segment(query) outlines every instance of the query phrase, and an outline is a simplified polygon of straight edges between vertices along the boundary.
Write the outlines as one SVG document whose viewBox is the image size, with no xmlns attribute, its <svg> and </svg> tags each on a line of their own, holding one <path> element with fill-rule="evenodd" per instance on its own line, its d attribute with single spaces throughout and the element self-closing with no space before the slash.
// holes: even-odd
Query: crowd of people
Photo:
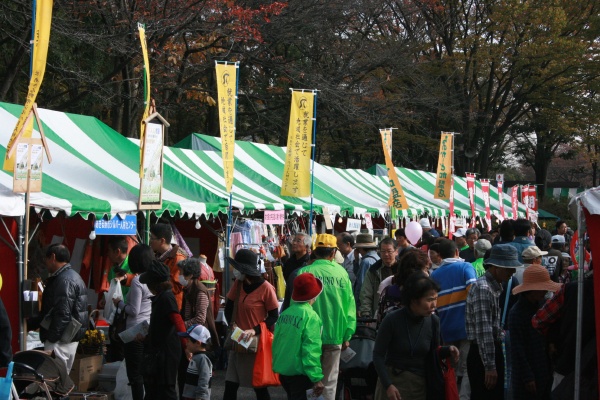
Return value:
<svg viewBox="0 0 600 400">
<path fill-rule="evenodd" d="M 418 243 L 410 243 L 402 227 L 377 243 L 369 233 L 318 234 L 315 239 L 302 232 L 290 238 L 290 253 L 282 268 L 286 286 L 285 297 L 278 300 L 274 286 L 265 278 L 259 253 L 241 248 L 229 262 L 235 277 L 225 298 L 224 315 L 230 328 L 242 331 L 239 340 L 251 343 L 273 331 L 272 364 L 289 399 L 307 399 L 307 392 L 327 400 L 343 399 L 338 391 L 341 355 L 349 346 L 360 318 L 377 328 L 372 360 L 377 379 L 368 398 L 379 399 L 445 399 L 442 360 L 451 364 L 456 371 L 456 389 L 462 399 L 549 399 L 551 394 L 570 393 L 575 365 L 575 336 L 576 282 L 570 282 L 573 271 L 566 246 L 571 241 L 565 222 L 559 221 L 553 234 L 524 219 L 503 221 L 498 230 L 483 234 L 476 228 L 458 228 L 450 240 L 434 229 L 427 217 L 420 220 L 424 233 Z M 116 312 L 126 315 L 126 328 L 149 322 L 149 334 L 111 349 L 110 356 L 124 358 L 133 399 L 209 399 L 212 362 L 207 350 L 221 346 L 214 319 L 213 292 L 204 285 L 203 259 L 189 258 L 185 251 L 173 245 L 171 225 L 158 223 L 151 228 L 150 245 L 138 244 L 131 248 L 123 237 L 109 239 L 110 278 L 123 286 L 123 298 L 112 299 Z M 63 361 L 68 372 L 71 368 L 78 342 L 87 327 L 87 291 L 79 275 L 70 268 L 68 249 L 62 244 L 48 246 L 45 256 L 49 276 L 43 295 L 41 316 L 28 320 L 30 330 L 39 328 L 44 347 Z M 270 399 L 269 389 L 252 383 L 256 352 L 236 350 L 235 344 L 228 352 L 224 400 L 236 400 L 239 386 L 253 388 L 258 400 Z M 591 264 L 585 278 L 583 333 L 584 361 L 596 356 L 592 272 Z M 72 319 L 82 324 L 66 341 L 63 337 Z M 595 362 L 587 361 L 586 378 L 597 377 Z"/>
<path fill-rule="evenodd" d="M 503 221 L 497 230 L 483 234 L 476 228 L 458 228 L 451 241 L 433 228 L 426 217 L 420 221 L 424 233 L 418 243 L 410 244 L 403 228 L 395 230 L 394 238 L 387 237 L 376 243 L 370 234 L 338 233 L 334 247 L 331 235 L 318 235 L 312 254 L 305 234 L 298 234 L 293 242 L 306 244 L 304 249 L 295 248 L 294 253 L 306 259 L 304 267 L 298 265 L 299 256 L 289 261 L 287 282 L 290 293 L 302 290 L 298 280 L 309 281 L 304 273 L 312 273 L 318 282 L 319 293 L 326 293 L 330 285 L 345 282 L 353 296 L 350 301 L 338 299 L 334 308 L 327 307 L 328 300 L 324 294 L 303 300 L 302 307 L 305 313 L 314 300 L 313 309 L 323 325 L 313 324 L 313 335 L 304 346 L 274 348 L 274 369 L 284 375 L 282 381 L 290 399 L 305 399 L 305 390 L 316 389 L 317 380 L 326 386 L 332 382 L 326 375 L 331 369 L 328 341 L 344 350 L 356 324 L 354 317 L 376 321 L 377 331 L 373 360 L 378 379 L 370 399 L 444 399 L 440 359 L 450 361 L 455 369 L 457 391 L 461 399 L 550 399 L 573 390 L 572 376 L 575 368 L 575 332 L 576 282 L 570 282 L 573 271 L 567 245 L 571 239 L 565 223 L 558 220 L 555 232 L 551 233 L 524 219 Z M 584 353 L 595 353 L 593 314 L 593 288 L 589 276 L 593 271 L 586 272 L 586 314 L 590 319 L 584 323 Z M 334 341 L 326 336 L 327 325 L 337 323 L 347 327 L 346 336 Z M 275 340 L 292 335 L 289 329 L 275 329 Z M 293 370 L 281 360 L 291 354 L 297 355 Z M 320 339 L 322 348 L 320 370 L 314 360 Z M 588 362 L 587 379 L 595 379 L 595 363 Z M 297 328 L 294 334 L 309 338 L 310 327 Z M 296 309 L 295 294 L 291 294 L 291 302 L 286 298 L 286 308 Z M 336 399 L 334 392 L 324 390 L 323 399 Z M 330 249 L 340 252 L 344 259 L 337 262 Z M 307 359 L 303 366 L 296 361 Z M 315 326 L 324 331 L 320 335 Z"/>
</svg>

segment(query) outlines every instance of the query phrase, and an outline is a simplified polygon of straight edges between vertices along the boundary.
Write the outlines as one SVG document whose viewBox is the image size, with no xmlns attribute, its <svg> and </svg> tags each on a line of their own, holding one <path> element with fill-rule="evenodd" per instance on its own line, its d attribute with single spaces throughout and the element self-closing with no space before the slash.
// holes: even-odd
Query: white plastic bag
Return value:
<svg viewBox="0 0 600 400">
<path fill-rule="evenodd" d="M 116 376 L 116 386 L 114 392 L 114 396 L 115 400 L 132 400 L 131 387 L 128 383 L 129 383 L 126 371 L 126 361 L 124 360 L 120 366 Z"/>
<path fill-rule="evenodd" d="M 121 286 L 120 282 L 113 278 L 110 283 L 109 291 L 104 294 L 105 296 L 104 317 L 108 324 L 112 324 L 117 308 L 115 306 L 112 300 L 118 298 L 122 299 L 123 298 Z"/>
</svg>

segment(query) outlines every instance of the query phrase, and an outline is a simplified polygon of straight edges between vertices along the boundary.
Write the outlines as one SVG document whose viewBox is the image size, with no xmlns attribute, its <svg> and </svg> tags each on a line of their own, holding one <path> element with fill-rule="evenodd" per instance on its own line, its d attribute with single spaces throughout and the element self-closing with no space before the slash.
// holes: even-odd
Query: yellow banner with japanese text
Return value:
<svg viewBox="0 0 600 400">
<path fill-rule="evenodd" d="M 382 136 L 383 143 L 384 149 L 387 149 L 390 155 L 390 159 L 393 165 L 393 160 L 391 157 L 392 153 L 393 155 L 392 148 L 392 134 L 393 130 L 391 129 L 380 129 L 380 132 Z M 390 191 L 390 195 L 388 201 L 388 205 L 391 205 L 393 202 L 392 194 Z"/>
<path fill-rule="evenodd" d="M 436 178 L 436 184 L 434 190 L 434 198 L 437 199 L 450 200 L 452 169 L 453 136 L 453 134 L 451 133 L 442 132 L 441 137 L 437 171 Z"/>
<path fill-rule="evenodd" d="M 382 140 L 383 150 L 385 158 L 385 161 L 388 173 L 388 177 L 390 188 L 390 198 L 388 201 L 388 205 L 400 210 L 409 209 L 408 204 L 392 161 L 390 152 L 385 140 L 384 130 L 380 130 Z"/>
<path fill-rule="evenodd" d="M 314 113 L 314 103 L 315 93 L 311 91 L 292 91 L 292 97 L 286 158 L 282 180 L 281 193 L 282 196 L 300 197 L 306 197 L 311 194 L 310 181 L 310 165 L 312 146 L 312 137 Z"/>
<path fill-rule="evenodd" d="M 145 85 L 144 92 L 144 103 L 145 107 L 140 124 L 140 178 L 144 178 L 144 153 L 146 125 L 143 121 L 150 115 L 149 113 L 151 104 L 150 99 L 150 67 L 144 26 L 142 24 L 138 24 L 138 28 L 144 64 L 144 81 Z"/>
<path fill-rule="evenodd" d="M 238 64 L 232 64 L 216 63 L 216 69 L 220 130 L 222 146 L 223 171 L 225 180 L 226 192 L 231 193 L 234 175 L 234 158 L 235 136 L 237 97 L 237 82 Z"/>
<path fill-rule="evenodd" d="M 27 138 L 31 137 L 33 125 L 33 120 L 30 115 L 44 77 L 48 51 L 52 18 L 53 0 L 37 0 L 36 7 L 33 44 L 32 73 L 29 84 L 28 92 L 21 115 L 6 147 L 6 158 L 4 161 L 3 169 L 9 171 L 14 171 L 15 152 L 8 158 L 12 148 L 15 144 L 17 137 L 24 131 L 22 137 Z"/>
</svg>

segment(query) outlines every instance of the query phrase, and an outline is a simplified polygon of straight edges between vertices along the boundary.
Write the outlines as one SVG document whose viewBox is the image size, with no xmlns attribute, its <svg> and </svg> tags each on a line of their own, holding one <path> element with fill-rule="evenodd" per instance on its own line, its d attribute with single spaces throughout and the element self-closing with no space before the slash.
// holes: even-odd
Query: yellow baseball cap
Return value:
<svg viewBox="0 0 600 400">
<path fill-rule="evenodd" d="M 315 241 L 314 246 L 314 248 L 337 248 L 337 241 L 336 237 L 330 234 L 318 234 Z"/>
</svg>

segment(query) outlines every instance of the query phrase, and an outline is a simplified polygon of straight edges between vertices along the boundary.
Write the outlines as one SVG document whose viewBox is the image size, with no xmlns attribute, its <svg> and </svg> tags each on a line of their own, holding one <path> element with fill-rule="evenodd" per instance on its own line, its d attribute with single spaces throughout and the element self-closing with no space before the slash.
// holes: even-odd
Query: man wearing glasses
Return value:
<svg viewBox="0 0 600 400">
<path fill-rule="evenodd" d="M 374 318 L 379 304 L 379 298 L 378 289 L 381 282 L 388 277 L 396 273 L 397 269 L 397 263 L 396 258 L 398 251 L 398 244 L 394 239 L 387 237 L 381 241 L 379 250 L 380 256 L 380 260 L 376 261 L 369 269 L 365 276 L 364 282 L 361 289 L 360 296 L 360 318 Z"/>
<path fill-rule="evenodd" d="M 150 228 L 150 241 L 149 245 L 156 254 L 157 260 L 168 266 L 170 271 L 170 280 L 173 286 L 172 290 L 177 303 L 178 309 L 181 311 L 183 295 L 183 287 L 179 281 L 179 269 L 177 265 L 179 261 L 188 258 L 186 252 L 177 245 L 172 245 L 171 242 L 173 235 L 172 227 L 168 224 L 162 223 L 157 223 Z"/>
</svg>

